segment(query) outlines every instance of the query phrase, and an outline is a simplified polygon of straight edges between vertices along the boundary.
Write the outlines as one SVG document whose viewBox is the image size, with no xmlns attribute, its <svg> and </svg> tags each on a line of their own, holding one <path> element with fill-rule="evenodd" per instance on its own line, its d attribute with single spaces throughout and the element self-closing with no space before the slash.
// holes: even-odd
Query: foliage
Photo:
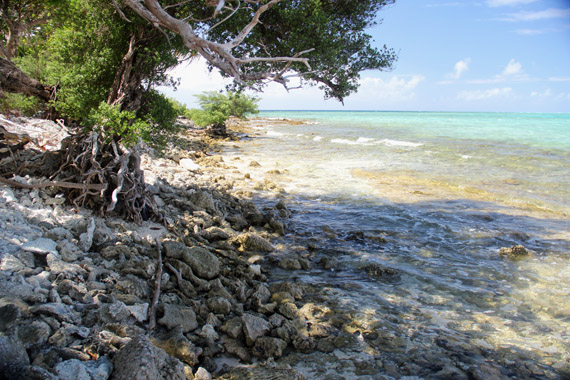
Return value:
<svg viewBox="0 0 570 380">
<path fill-rule="evenodd" d="M 31 117 L 35 115 L 42 110 L 42 104 L 37 98 L 20 94 L 7 93 L 0 96 L 0 113 L 5 114 L 13 114 Z"/>
<path fill-rule="evenodd" d="M 169 135 L 175 134 L 180 129 L 176 121 L 178 117 L 183 115 L 188 111 L 185 106 L 177 101 L 155 91 L 151 90 L 145 94 L 145 106 L 139 112 L 140 118 L 146 120 L 149 126 L 141 136 L 143 140 L 152 146 L 157 149 L 163 149 Z"/>
<path fill-rule="evenodd" d="M 257 103 L 260 99 L 237 92 L 229 92 L 226 94 L 211 91 L 196 95 L 198 101 L 202 109 L 191 109 L 188 115 L 197 125 L 202 126 L 212 125 L 217 126 L 221 125 L 232 116 L 240 118 L 244 118 L 246 115 L 258 112 Z"/>
<path fill-rule="evenodd" d="M 365 70 L 389 70 L 397 58 L 396 51 L 385 46 L 378 48 L 373 47 L 373 39 L 366 31 L 378 23 L 377 14 L 382 8 L 393 4 L 395 0 L 282 0 L 261 15 L 259 22 L 241 44 L 232 49 L 232 53 L 235 57 L 245 59 L 253 57 L 293 57 L 302 52 L 304 57 L 308 58 L 310 69 L 303 64 L 297 62 L 292 64 L 258 61 L 245 65 L 241 71 L 252 77 L 269 71 L 279 73 L 283 70 L 284 77 L 295 73 L 299 74 L 302 84 L 317 85 L 324 90 L 326 98 L 335 98 L 341 101 L 347 96 L 357 90 L 361 72 Z M 212 17 L 213 9 L 204 6 L 206 2 L 182 2 L 178 9 L 179 19 L 185 19 L 188 14 L 195 16 L 188 22 L 198 35 L 219 43 L 226 43 L 232 40 L 250 21 L 256 9 L 269 1 L 263 1 L 258 5 L 240 6 L 243 2 L 232 0 L 225 3 L 227 7 L 216 17 Z M 235 88 L 239 89 L 244 86 L 261 89 L 268 81 L 254 80 L 246 83 L 238 83 Z M 230 18 L 231 8 L 239 8 Z"/>
<path fill-rule="evenodd" d="M 136 118 L 136 114 L 132 111 L 121 111 L 119 107 L 110 105 L 105 102 L 101 102 L 98 108 L 91 110 L 88 120 L 88 125 L 94 130 L 104 135 L 109 138 L 120 138 L 120 142 L 126 146 L 132 146 L 136 144 L 140 136 L 149 134 L 150 124 L 144 121 Z"/>
</svg>

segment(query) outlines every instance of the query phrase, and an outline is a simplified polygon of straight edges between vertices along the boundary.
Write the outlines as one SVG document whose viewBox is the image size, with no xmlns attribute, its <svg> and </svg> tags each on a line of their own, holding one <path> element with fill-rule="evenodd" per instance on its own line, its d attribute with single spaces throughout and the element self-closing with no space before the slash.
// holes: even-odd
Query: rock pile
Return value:
<svg viewBox="0 0 570 380">
<path fill-rule="evenodd" d="M 278 358 L 292 350 L 303 352 L 315 350 L 318 340 L 299 307 L 304 291 L 293 282 L 268 283 L 265 272 L 275 262 L 266 256 L 276 248 L 268 240 L 283 233 L 289 211 L 281 201 L 273 208 L 260 210 L 250 201 L 239 199 L 226 193 L 227 183 L 199 184 L 195 172 L 200 167 L 220 164 L 200 150 L 180 149 L 173 158 L 155 158 L 150 153 L 143 159 L 150 189 L 165 214 L 168 228 L 149 221 L 140 226 L 117 219 L 96 217 L 87 211 L 66 206 L 56 188 L 28 189 L 0 188 L 0 371 L 6 379 L 208 379 L 218 370 L 216 359 L 222 356 L 233 356 L 244 362 Z M 159 295 L 156 311 L 157 327 L 151 331 L 148 327 L 153 294 Z M 269 368 L 268 372 L 283 374 L 284 378 L 303 378 L 288 368 Z M 160 290 L 155 288 L 159 254 L 163 263 Z M 243 369 L 223 373 L 224 378 L 244 378 Z M 11 179 L 28 184 L 37 183 L 40 179 L 18 177 Z M 202 160 L 190 170 L 185 159 Z"/>
</svg>

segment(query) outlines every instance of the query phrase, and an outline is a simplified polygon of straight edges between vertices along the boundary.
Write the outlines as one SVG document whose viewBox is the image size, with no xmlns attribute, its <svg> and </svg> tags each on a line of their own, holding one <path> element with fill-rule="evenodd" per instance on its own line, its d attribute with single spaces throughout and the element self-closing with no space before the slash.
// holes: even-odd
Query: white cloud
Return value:
<svg viewBox="0 0 570 380">
<path fill-rule="evenodd" d="M 538 1 L 536 0 L 487 0 L 486 2 L 488 6 L 492 7 L 511 6 L 515 6 L 532 3 Z"/>
<path fill-rule="evenodd" d="M 507 76 L 521 74 L 523 70 L 522 69 L 522 64 L 514 59 L 511 59 L 505 68 L 502 73 L 502 75 Z"/>
<path fill-rule="evenodd" d="M 543 29 L 517 29 L 519 30 L 515 30 L 515 33 L 519 35 L 525 35 L 529 36 L 536 35 L 540 35 L 548 33 L 551 30 Z"/>
<path fill-rule="evenodd" d="M 463 59 L 465 60 L 460 60 L 455 64 L 453 73 L 451 73 L 446 75 L 447 78 L 455 79 L 459 79 L 464 72 L 468 70 L 469 70 L 469 65 L 472 59 L 468 58 Z"/>
<path fill-rule="evenodd" d="M 548 81 L 553 82 L 570 82 L 570 77 L 550 77 L 549 76 Z"/>
<path fill-rule="evenodd" d="M 564 9 L 560 9 L 550 8 L 545 10 L 539 11 L 523 11 L 516 13 L 510 14 L 499 20 L 512 22 L 525 21 L 533 21 L 549 19 L 564 18 L 570 18 L 570 8 Z"/>
<path fill-rule="evenodd" d="M 394 76 L 387 80 L 375 77 L 364 77 L 361 82 L 362 84 L 360 89 L 357 95 L 368 94 L 377 98 L 397 100 L 405 100 L 413 98 L 415 95 L 414 91 L 416 88 L 425 78 L 420 75 L 413 75 L 407 79 L 401 76 Z"/>
<path fill-rule="evenodd" d="M 458 98 L 464 100 L 468 101 L 481 100 L 498 97 L 508 97 L 512 92 L 512 88 L 508 87 L 502 88 L 496 88 L 488 90 L 462 91 L 457 95 Z"/>
<path fill-rule="evenodd" d="M 531 97 L 542 98 L 549 97 L 552 95 L 552 91 L 551 89 L 547 89 L 541 92 L 535 91 L 531 92 Z"/>
<path fill-rule="evenodd" d="M 227 78 L 223 78 L 219 72 L 215 69 L 211 72 L 208 72 L 206 61 L 200 58 L 178 66 L 169 73 L 172 77 L 181 79 L 179 89 L 182 90 L 191 90 L 200 93 L 204 91 L 212 91 L 221 90 L 233 81 Z"/>
</svg>

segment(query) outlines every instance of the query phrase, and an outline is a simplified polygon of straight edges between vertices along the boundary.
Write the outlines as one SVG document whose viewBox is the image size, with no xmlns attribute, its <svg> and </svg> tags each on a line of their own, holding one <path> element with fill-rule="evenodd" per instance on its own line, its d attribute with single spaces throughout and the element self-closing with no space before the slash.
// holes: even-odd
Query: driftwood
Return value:
<svg viewBox="0 0 570 380">
<path fill-rule="evenodd" d="M 156 242 L 158 257 L 158 264 L 155 280 L 155 288 L 153 296 L 152 302 L 149 309 L 149 330 L 154 330 L 156 326 L 156 317 L 159 300 L 160 294 L 162 275 L 162 246 L 160 241 L 158 238 L 154 241 Z"/>
</svg>

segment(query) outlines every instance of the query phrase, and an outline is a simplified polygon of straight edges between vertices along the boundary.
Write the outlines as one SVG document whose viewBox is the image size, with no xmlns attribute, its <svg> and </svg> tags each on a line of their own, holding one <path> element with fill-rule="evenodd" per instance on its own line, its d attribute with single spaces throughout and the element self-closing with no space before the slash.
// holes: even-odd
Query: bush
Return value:
<svg viewBox="0 0 570 380">
<path fill-rule="evenodd" d="M 91 111 L 89 115 L 88 122 L 89 126 L 99 133 L 103 133 L 108 137 L 112 138 L 128 147 L 135 145 L 139 138 L 149 133 L 150 128 L 150 124 L 137 118 L 134 112 L 128 111 L 121 111 L 118 106 L 112 106 L 102 101 L 98 108 Z"/>
<path fill-rule="evenodd" d="M 43 110 L 41 102 L 37 98 L 23 95 L 19 94 L 9 93 L 0 94 L 0 113 L 5 114 L 13 114 L 19 116 L 26 116 L 30 117 L 35 115 L 39 112 Z"/>
<path fill-rule="evenodd" d="M 223 125 L 231 116 L 242 118 L 249 114 L 258 113 L 258 108 L 257 103 L 259 99 L 242 93 L 230 92 L 224 94 L 212 91 L 201 94 L 196 96 L 202 109 L 193 109 L 188 112 L 187 116 L 200 126 L 209 126 L 207 125 L 219 126 Z"/>
</svg>

